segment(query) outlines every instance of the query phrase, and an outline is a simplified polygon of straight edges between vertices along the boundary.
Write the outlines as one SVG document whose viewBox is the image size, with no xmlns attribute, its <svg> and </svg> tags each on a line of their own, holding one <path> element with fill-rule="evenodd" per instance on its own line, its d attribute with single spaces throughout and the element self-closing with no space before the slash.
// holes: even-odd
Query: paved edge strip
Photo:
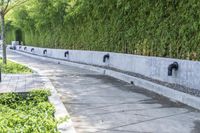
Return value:
<svg viewBox="0 0 200 133">
<path fill-rule="evenodd" d="M 21 64 L 33 70 L 33 72 L 37 73 L 40 77 L 41 75 L 45 84 L 45 88 L 49 89 L 51 93 L 51 96 L 48 97 L 49 101 L 49 102 L 53 104 L 55 108 L 55 111 L 54 116 L 56 120 L 61 120 L 61 121 L 58 125 L 57 127 L 60 133 L 76 133 L 75 128 L 74 128 L 72 120 L 71 121 L 70 116 L 67 110 L 61 100 L 59 96 L 57 91 L 50 80 L 49 79 L 49 78 L 42 74 L 40 70 L 40 69 L 32 67 L 32 66 L 27 65 L 20 62 L 14 61 L 16 60 L 8 59 L 11 60 L 13 62 Z"/>
<path fill-rule="evenodd" d="M 49 58 L 50 57 L 46 58 L 43 56 L 35 55 L 27 53 L 20 51 L 14 51 L 14 52 L 28 56 L 34 58 L 41 59 L 64 65 L 68 65 L 85 69 L 101 73 L 129 83 L 135 84 L 133 85 L 138 86 L 154 92 L 161 95 L 174 100 L 182 103 L 192 107 L 200 110 L 200 98 L 175 90 L 168 87 L 163 86 L 146 80 L 131 76 L 123 73 L 117 72 L 113 70 L 109 70 L 105 68 L 102 68 L 89 65 L 75 63 L 61 60 Z"/>
</svg>

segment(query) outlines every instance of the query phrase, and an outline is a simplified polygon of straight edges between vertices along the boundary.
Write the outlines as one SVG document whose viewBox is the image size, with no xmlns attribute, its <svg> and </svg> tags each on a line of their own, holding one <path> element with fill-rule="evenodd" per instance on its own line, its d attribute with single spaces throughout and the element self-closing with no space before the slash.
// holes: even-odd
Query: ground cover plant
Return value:
<svg viewBox="0 0 200 133">
<path fill-rule="evenodd" d="M 53 115 L 55 111 L 54 106 L 48 102 L 48 97 L 50 94 L 50 92 L 46 90 L 37 90 L 27 93 L 14 93 L 0 94 L 0 132 L 3 133 L 58 133 L 57 127 L 57 123 Z"/>
<path fill-rule="evenodd" d="M 15 63 L 11 61 L 8 61 L 7 64 L 2 64 L 2 59 L 0 59 L 0 65 L 2 73 L 11 74 L 27 74 L 32 72 L 31 69 L 30 69 L 27 67 L 20 64 Z"/>
</svg>

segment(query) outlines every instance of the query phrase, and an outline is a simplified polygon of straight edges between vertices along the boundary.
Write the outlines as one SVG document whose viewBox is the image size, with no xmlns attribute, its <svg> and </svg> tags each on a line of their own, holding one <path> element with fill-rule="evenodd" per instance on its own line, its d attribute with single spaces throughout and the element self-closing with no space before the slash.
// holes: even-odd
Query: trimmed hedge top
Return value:
<svg viewBox="0 0 200 133">
<path fill-rule="evenodd" d="M 32 1 L 26 6 L 16 9 L 16 11 L 12 13 L 12 17 L 7 25 L 10 29 L 8 31 L 14 30 L 12 32 L 8 32 L 7 35 L 9 43 L 14 37 L 15 32 L 19 27 L 22 31 L 23 41 L 27 44 L 42 47 L 89 50 L 118 52 L 143 55 L 154 56 L 171 57 L 183 59 L 200 60 L 200 1 L 198 0 L 55 0 L 44 0 L 46 1 L 37 0 L 37 2 Z"/>
</svg>

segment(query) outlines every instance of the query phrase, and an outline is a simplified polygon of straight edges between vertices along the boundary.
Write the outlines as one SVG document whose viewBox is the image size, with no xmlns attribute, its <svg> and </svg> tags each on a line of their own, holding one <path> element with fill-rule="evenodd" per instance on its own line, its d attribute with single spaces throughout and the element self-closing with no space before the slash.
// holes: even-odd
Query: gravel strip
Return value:
<svg viewBox="0 0 200 133">
<path fill-rule="evenodd" d="M 168 87 L 169 88 L 182 92 L 198 97 L 200 97 L 200 90 L 199 90 L 192 88 L 187 87 L 179 84 L 175 84 L 162 81 L 155 79 L 153 79 L 151 78 L 137 73 L 125 71 L 110 67 L 99 66 L 97 65 L 93 65 L 86 63 L 71 61 L 57 58 L 47 57 L 45 58 L 48 58 L 60 60 L 67 61 L 69 62 L 81 64 L 88 65 L 92 66 L 97 67 L 103 68 L 116 71 L 122 73 L 135 77 L 140 78 L 145 80 L 150 81 L 157 84 Z M 27 53 L 29 52 L 21 51 Z"/>
</svg>

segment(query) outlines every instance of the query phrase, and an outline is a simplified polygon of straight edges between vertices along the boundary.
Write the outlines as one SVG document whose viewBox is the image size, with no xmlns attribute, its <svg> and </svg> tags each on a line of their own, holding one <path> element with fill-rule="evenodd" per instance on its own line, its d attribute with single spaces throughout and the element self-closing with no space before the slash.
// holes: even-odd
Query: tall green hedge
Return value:
<svg viewBox="0 0 200 133">
<path fill-rule="evenodd" d="M 32 6 L 25 6 L 14 12 L 14 26 L 22 29 L 25 35 L 25 40 L 26 44 L 35 46 L 56 48 L 77 49 L 103 51 L 109 51 L 126 53 L 143 55 L 154 56 L 171 57 L 184 59 L 199 60 L 200 58 L 200 0 L 43 0 L 45 1 L 38 0 L 32 1 Z"/>
</svg>

